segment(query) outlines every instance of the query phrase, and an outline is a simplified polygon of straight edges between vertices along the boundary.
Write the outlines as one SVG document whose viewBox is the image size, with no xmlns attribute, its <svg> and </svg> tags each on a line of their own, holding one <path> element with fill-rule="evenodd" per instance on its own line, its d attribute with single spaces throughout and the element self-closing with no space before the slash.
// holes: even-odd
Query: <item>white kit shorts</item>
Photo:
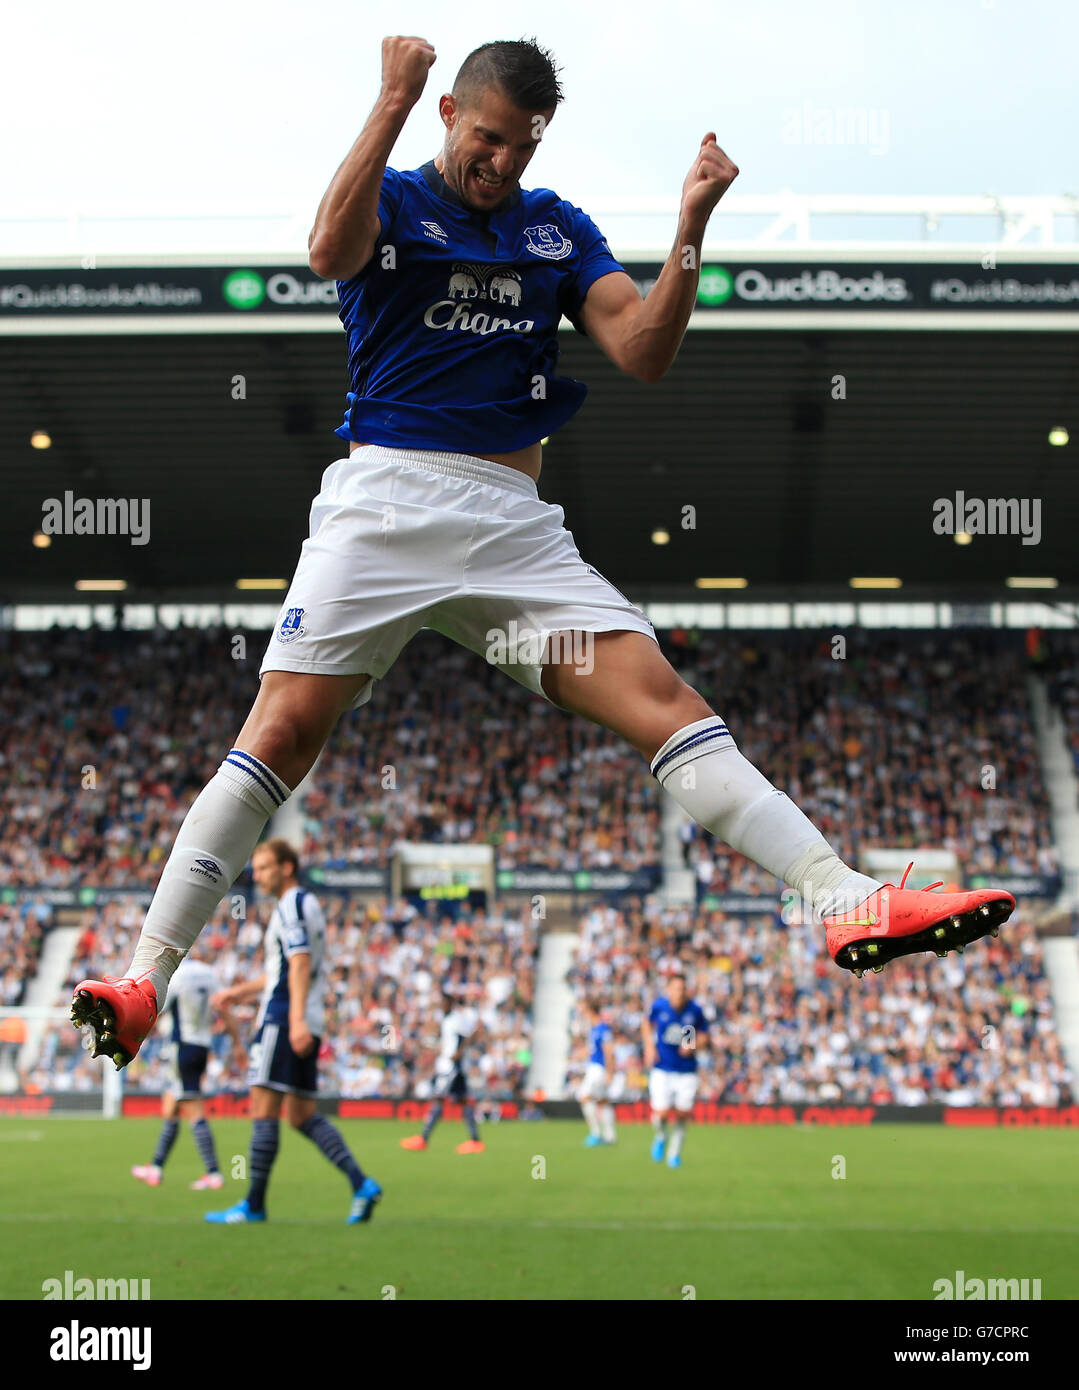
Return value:
<svg viewBox="0 0 1079 1390">
<path fill-rule="evenodd" d="M 699 1079 L 697 1072 L 674 1072 L 657 1068 L 651 1070 L 649 1078 L 650 1109 L 658 1113 L 665 1113 L 671 1109 L 683 1113 L 692 1111 L 697 1091 Z"/>
<path fill-rule="evenodd" d="M 540 500 L 535 482 L 520 470 L 464 454 L 365 445 L 328 466 L 310 512 L 310 530 L 260 668 L 337 675 L 372 675 L 352 704 L 357 709 L 370 699 L 374 680 L 384 677 L 406 644 L 423 627 L 435 629 L 495 664 L 531 691 L 547 698 L 540 684 L 547 640 L 555 632 L 634 630 L 657 639 L 648 617 L 580 557 L 561 507 Z M 588 665 L 587 641 L 580 652 L 568 636 L 552 645 L 551 656 Z"/>
<path fill-rule="evenodd" d="M 607 1071 L 604 1065 L 590 1062 L 587 1066 L 578 1091 L 578 1100 L 606 1101 L 608 1097 L 608 1086 Z"/>
</svg>

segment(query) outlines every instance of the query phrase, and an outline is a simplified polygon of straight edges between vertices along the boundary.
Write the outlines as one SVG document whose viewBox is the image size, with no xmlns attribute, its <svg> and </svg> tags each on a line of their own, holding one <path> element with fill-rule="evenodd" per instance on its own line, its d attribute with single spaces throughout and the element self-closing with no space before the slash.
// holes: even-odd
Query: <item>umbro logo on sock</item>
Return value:
<svg viewBox="0 0 1079 1390">
<path fill-rule="evenodd" d="M 200 858 L 194 860 L 190 868 L 190 872 L 214 879 L 221 877 L 223 871 L 216 861 L 209 858 Z"/>
</svg>

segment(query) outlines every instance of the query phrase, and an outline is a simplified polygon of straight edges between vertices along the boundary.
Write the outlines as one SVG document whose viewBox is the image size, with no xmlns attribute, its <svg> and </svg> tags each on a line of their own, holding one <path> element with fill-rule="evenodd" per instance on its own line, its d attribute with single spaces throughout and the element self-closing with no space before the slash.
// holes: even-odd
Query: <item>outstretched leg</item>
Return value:
<svg viewBox="0 0 1079 1390">
<path fill-rule="evenodd" d="M 250 857 L 271 815 L 282 806 L 313 764 L 335 723 L 369 679 L 367 675 L 333 676 L 270 670 L 264 675 L 258 696 L 233 748 L 186 814 L 150 905 L 132 961 L 121 981 L 85 981 L 76 987 L 71 1018 L 76 1025 L 90 1025 L 94 1031 L 94 1055 L 108 1054 L 121 1066 L 131 1061 L 164 1005 L 171 976 Z"/>
<path fill-rule="evenodd" d="M 723 719 L 676 673 L 651 637 L 630 631 L 575 635 L 571 650 L 587 652 L 589 661 L 551 660 L 543 668 L 543 689 L 552 701 L 620 734 L 648 760 L 653 776 L 699 824 L 796 890 L 826 925 L 829 951 L 836 963 L 859 974 L 868 966 L 878 970 L 896 956 L 933 949 L 941 955 L 989 933 L 994 934 L 1016 905 L 1012 895 L 997 889 L 935 895 L 879 883 L 847 866 L 798 807 L 741 755 Z"/>
<path fill-rule="evenodd" d="M 699 824 L 800 892 L 822 913 L 855 906 L 881 885 L 844 864 L 805 815 L 740 753 L 725 723 L 698 693 L 677 675 L 653 640 L 637 632 L 581 634 L 594 643 L 589 663 L 553 662 L 544 667 L 543 687 L 554 702 L 620 734 L 649 761 L 653 774 Z M 573 650 L 585 650 L 574 641 Z"/>
</svg>

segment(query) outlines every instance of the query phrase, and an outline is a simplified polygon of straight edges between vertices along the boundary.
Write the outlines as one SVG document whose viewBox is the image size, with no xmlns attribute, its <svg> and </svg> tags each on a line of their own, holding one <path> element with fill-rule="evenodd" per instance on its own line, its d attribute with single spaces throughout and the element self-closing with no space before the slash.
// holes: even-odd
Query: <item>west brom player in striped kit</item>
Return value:
<svg viewBox="0 0 1079 1390">
<path fill-rule="evenodd" d="M 485 1145 L 479 1138 L 473 1107 L 468 1096 L 464 1060 L 468 1045 L 477 1043 L 485 1033 L 477 1009 L 459 1003 L 451 993 L 443 992 L 442 1001 L 444 1012 L 440 1028 L 440 1047 L 432 1090 L 433 1095 L 422 1133 L 401 1140 L 401 1147 L 410 1150 L 425 1150 L 432 1132 L 442 1116 L 445 1098 L 460 1100 L 462 1107 L 462 1119 L 469 1137 L 456 1147 L 458 1154 L 484 1153 Z"/>
<path fill-rule="evenodd" d="M 347 1223 L 368 1221 L 382 1192 L 376 1181 L 363 1174 L 336 1127 L 317 1112 L 317 1054 L 324 1023 L 324 973 L 325 920 L 317 899 L 298 885 L 298 855 L 284 839 L 272 839 L 256 848 L 251 867 L 259 890 L 278 899 L 264 938 L 266 974 L 255 980 L 233 986 L 217 995 L 214 1002 L 224 1008 L 262 994 L 251 1048 L 249 1076 L 253 1130 L 250 1159 L 251 1183 L 247 1198 L 226 1210 L 207 1213 L 205 1220 L 222 1225 L 266 1221 L 265 1191 L 279 1147 L 279 1119 L 282 1107 L 290 1124 L 317 1145 L 323 1155 L 346 1175 L 353 1195 Z"/>
<path fill-rule="evenodd" d="M 219 991 L 219 982 L 213 967 L 195 955 L 189 955 L 181 964 L 171 982 L 167 1006 L 162 1018 L 171 1024 L 170 1038 L 166 1046 L 172 1071 L 171 1087 L 163 1097 L 162 1108 L 164 1122 L 151 1164 L 132 1166 L 131 1175 L 153 1187 L 161 1184 L 165 1164 L 178 1134 L 181 1120 L 188 1120 L 205 1170 L 203 1176 L 189 1185 L 196 1190 L 221 1188 L 224 1181 L 219 1171 L 212 1132 L 204 1113 L 201 1089 L 211 1046 L 213 1011 L 210 999 Z M 226 1024 L 238 1044 L 233 1024 L 227 1018 Z"/>
<path fill-rule="evenodd" d="M 648 618 L 581 558 L 561 510 L 538 496 L 542 444 L 581 407 L 587 388 L 558 374 L 557 325 L 564 316 L 635 381 L 655 383 L 673 364 L 696 300 L 703 237 L 709 218 L 738 171 L 709 130 L 690 157 L 671 254 L 645 299 L 589 216 L 545 187 L 524 191 L 519 183 L 563 96 L 551 55 L 533 42 L 497 42 L 470 53 L 436 110 L 445 132 L 441 153 L 416 170 L 388 169 L 389 155 L 424 89 L 436 53 L 423 38 L 397 36 L 382 41 L 382 87 L 370 116 L 323 197 L 308 244 L 312 269 L 337 283 L 353 385 L 340 435 L 350 450 L 326 469 L 295 575 L 261 665 L 261 690 L 233 748 L 189 811 L 167 862 L 126 976 L 77 985 L 71 1018 L 93 1029 L 95 1052 L 127 1065 L 164 1002 L 171 974 L 250 855 L 268 819 L 309 771 L 342 711 L 362 706 L 413 635 L 426 625 L 496 661 L 506 673 L 551 703 L 616 732 L 640 753 L 662 785 L 699 824 L 797 890 L 819 915 L 835 963 L 856 972 L 920 950 L 948 951 L 995 930 L 1016 904 L 999 889 L 941 895 L 881 884 L 846 865 L 801 811 L 740 753 L 722 718 L 666 662 Z M 656 438 L 658 453 L 677 448 L 677 439 Z"/>
</svg>

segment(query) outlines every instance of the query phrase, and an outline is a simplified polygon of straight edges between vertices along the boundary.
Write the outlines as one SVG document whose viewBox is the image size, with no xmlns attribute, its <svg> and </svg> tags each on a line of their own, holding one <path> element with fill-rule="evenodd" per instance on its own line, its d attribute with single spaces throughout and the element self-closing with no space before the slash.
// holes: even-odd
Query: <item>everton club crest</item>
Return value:
<svg viewBox="0 0 1079 1390">
<path fill-rule="evenodd" d="M 302 623 L 304 608 L 289 608 L 285 617 L 281 620 L 277 634 L 278 640 L 283 643 L 290 643 L 304 634 L 306 630 Z"/>
<path fill-rule="evenodd" d="M 573 244 L 555 224 L 544 224 L 525 228 L 523 233 L 526 241 L 526 249 L 534 254 L 546 259 L 557 260 L 565 258 L 572 252 Z"/>
</svg>

